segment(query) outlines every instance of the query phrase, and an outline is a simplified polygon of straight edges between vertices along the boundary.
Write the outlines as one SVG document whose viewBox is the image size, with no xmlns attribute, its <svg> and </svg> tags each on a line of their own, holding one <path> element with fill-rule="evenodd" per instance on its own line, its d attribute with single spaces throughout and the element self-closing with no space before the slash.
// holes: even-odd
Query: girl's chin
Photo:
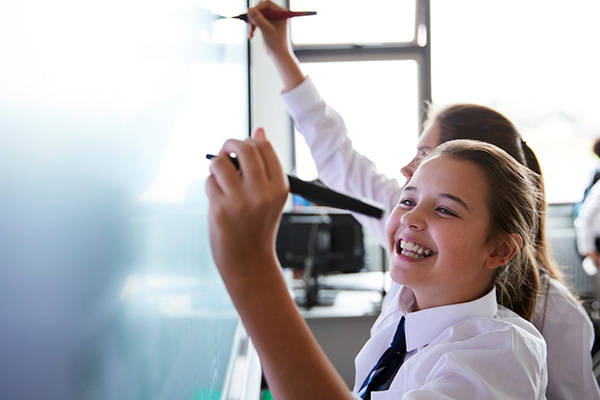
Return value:
<svg viewBox="0 0 600 400">
<path fill-rule="evenodd" d="M 423 279 L 429 269 L 426 263 L 430 260 L 424 259 L 416 260 L 412 259 L 409 261 L 404 260 L 404 256 L 403 259 L 397 259 L 391 260 L 390 267 L 390 277 L 395 282 L 409 287 L 413 284 L 418 282 Z"/>
<path fill-rule="evenodd" d="M 402 285 L 409 286 L 412 280 L 410 271 L 405 270 L 407 269 L 399 266 L 391 266 L 390 271 L 390 278 L 395 282 Z"/>
</svg>

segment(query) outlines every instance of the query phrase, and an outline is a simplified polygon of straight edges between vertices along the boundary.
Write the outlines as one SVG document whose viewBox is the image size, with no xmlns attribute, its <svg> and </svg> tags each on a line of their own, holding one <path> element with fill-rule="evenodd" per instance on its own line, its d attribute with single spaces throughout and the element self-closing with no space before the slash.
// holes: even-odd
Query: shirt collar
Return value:
<svg viewBox="0 0 600 400">
<path fill-rule="evenodd" d="M 390 305 L 388 315 L 398 313 L 405 316 L 406 320 L 405 325 L 407 351 L 409 352 L 428 344 L 441 334 L 447 328 L 463 320 L 470 318 L 493 318 L 498 312 L 495 287 L 485 295 L 475 300 L 469 302 L 431 308 L 414 312 L 411 311 L 414 305 L 414 293 L 410 288 L 403 286 L 398 292 L 395 298 Z"/>
</svg>

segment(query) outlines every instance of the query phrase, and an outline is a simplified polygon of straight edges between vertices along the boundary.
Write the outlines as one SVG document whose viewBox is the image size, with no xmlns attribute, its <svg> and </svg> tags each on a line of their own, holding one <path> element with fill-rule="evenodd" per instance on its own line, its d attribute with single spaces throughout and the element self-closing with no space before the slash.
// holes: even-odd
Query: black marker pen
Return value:
<svg viewBox="0 0 600 400">
<path fill-rule="evenodd" d="M 307 200 L 315 203 L 324 206 L 352 211 L 379 219 L 383 217 L 384 211 L 381 207 L 369 204 L 357 199 L 335 191 L 324 186 L 310 182 L 304 181 L 292 175 L 287 175 L 290 186 L 290 192 L 300 196 Z M 239 170 L 239 164 L 236 158 L 230 156 L 230 159 Z M 211 159 L 217 156 L 208 153 L 205 158 Z"/>
</svg>

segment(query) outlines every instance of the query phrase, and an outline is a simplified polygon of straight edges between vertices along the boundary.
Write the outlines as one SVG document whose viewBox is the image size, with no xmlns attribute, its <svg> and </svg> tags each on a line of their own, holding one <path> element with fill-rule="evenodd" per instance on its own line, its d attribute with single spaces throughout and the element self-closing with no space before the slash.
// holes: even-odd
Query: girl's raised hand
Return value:
<svg viewBox="0 0 600 400">
<path fill-rule="evenodd" d="M 250 139 L 243 141 L 231 139 L 226 141 L 218 155 L 211 163 L 209 169 L 211 173 L 206 183 L 206 190 L 209 200 L 209 237 L 214 260 L 224 279 L 245 279 L 243 266 L 262 260 L 272 260 L 275 256 L 274 248 L 279 219 L 289 191 L 289 183 L 273 147 L 266 139 L 263 131 L 260 127 Z M 229 158 L 230 153 L 236 154 L 240 169 L 239 172 Z M 273 265 L 271 262 L 260 263 L 255 264 Z M 260 275 L 258 270 L 251 273 Z"/>
<path fill-rule="evenodd" d="M 266 50 L 271 56 L 277 57 L 291 52 L 289 45 L 287 30 L 288 19 L 276 20 L 269 20 L 262 15 L 260 11 L 271 10 L 286 10 L 269 0 L 259 2 L 254 8 L 249 8 L 247 13 L 248 17 L 248 35 L 249 39 L 253 38 L 255 31 L 257 27 L 261 30 Z"/>
<path fill-rule="evenodd" d="M 287 31 L 288 24 L 287 19 L 279 20 L 269 20 L 262 15 L 260 11 L 271 10 L 285 10 L 285 9 L 268 0 L 259 2 L 254 8 L 248 9 L 248 31 L 249 38 L 252 38 L 257 27 L 261 30 L 266 51 L 272 59 L 276 67 L 284 85 L 284 91 L 291 90 L 303 82 L 305 77 L 300 67 L 299 63 L 292 50 Z"/>
</svg>

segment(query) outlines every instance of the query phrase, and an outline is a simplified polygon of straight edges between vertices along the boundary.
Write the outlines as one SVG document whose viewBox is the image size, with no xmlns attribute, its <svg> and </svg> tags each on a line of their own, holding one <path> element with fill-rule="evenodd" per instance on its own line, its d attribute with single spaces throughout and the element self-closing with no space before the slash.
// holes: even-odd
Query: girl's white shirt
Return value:
<svg viewBox="0 0 600 400">
<path fill-rule="evenodd" d="M 591 189 L 586 198 L 574 223 L 576 231 L 578 249 L 581 255 L 585 255 L 596 251 L 595 242 L 596 237 L 600 237 L 600 182 L 597 182 Z"/>
<path fill-rule="evenodd" d="M 494 398 L 544 399 L 547 380 L 545 342 L 534 326 L 506 308 L 497 306 L 495 289 L 484 296 L 471 302 L 438 307 L 412 312 L 414 297 L 412 290 L 402 286 L 387 304 L 371 329 L 371 336 L 356 358 L 356 380 L 355 393 L 381 355 L 389 346 L 401 317 L 405 316 L 405 329 L 407 352 L 405 360 L 387 391 L 372 393 L 372 399 L 450 399 L 490 399 Z"/>
<path fill-rule="evenodd" d="M 401 195 L 402 188 L 398 181 L 390 179 L 378 172 L 373 162 L 355 151 L 350 140 L 343 120 L 339 114 L 324 102 L 310 78 L 309 76 L 299 86 L 282 94 L 283 100 L 298 129 L 306 140 L 319 172 L 319 178 L 327 185 L 336 190 L 373 200 L 383 204 L 386 212 L 381 220 L 354 213 L 355 218 L 376 237 L 383 247 L 387 249 L 387 239 L 385 233 L 385 221 Z M 600 399 L 600 391 L 592 370 L 591 350 L 594 339 L 593 325 L 584 309 L 564 285 L 554 279 L 549 279 L 548 301 L 540 301 L 532 322 L 543 335 L 548 345 L 548 371 L 549 383 L 546 395 L 548 399 Z M 390 292 L 386 297 L 386 302 L 391 300 L 401 286 L 393 282 Z"/>
</svg>

